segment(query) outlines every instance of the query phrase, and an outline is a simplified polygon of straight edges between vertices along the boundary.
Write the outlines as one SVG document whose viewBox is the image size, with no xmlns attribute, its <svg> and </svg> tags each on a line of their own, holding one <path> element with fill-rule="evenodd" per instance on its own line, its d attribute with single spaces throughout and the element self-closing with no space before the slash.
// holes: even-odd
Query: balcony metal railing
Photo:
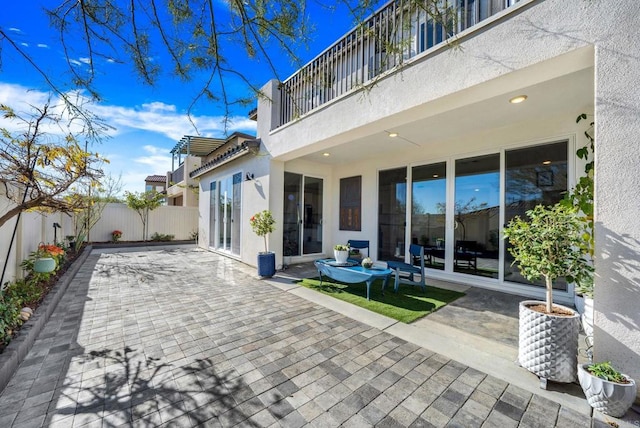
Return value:
<svg viewBox="0 0 640 428">
<path fill-rule="evenodd" d="M 184 179 L 184 169 L 185 163 L 183 162 L 178 168 L 171 173 L 169 183 L 170 186 L 177 184 L 183 181 Z"/>
<path fill-rule="evenodd" d="M 445 42 L 452 37 L 468 28 L 518 2 L 520 0 L 392 0 L 369 18 L 315 58 L 280 85 L 281 99 L 280 126 L 285 124 L 342 95 L 362 87 L 377 77 L 434 46 Z"/>
</svg>

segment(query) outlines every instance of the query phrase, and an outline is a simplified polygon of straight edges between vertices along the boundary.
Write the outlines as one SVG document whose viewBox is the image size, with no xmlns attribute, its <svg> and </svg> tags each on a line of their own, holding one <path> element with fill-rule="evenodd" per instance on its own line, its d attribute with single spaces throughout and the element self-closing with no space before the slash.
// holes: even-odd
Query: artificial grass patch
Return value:
<svg viewBox="0 0 640 428">
<path fill-rule="evenodd" d="M 393 292 L 393 279 L 389 279 L 383 296 L 381 289 L 383 280 L 377 280 L 371 285 L 369 302 L 366 298 L 366 283 L 348 284 L 324 277 L 321 285 L 319 278 L 309 278 L 297 281 L 298 284 L 361 307 L 405 323 L 410 323 L 452 302 L 458 298 L 464 296 L 464 293 L 439 288 L 427 285 L 425 293 L 419 286 L 413 286 L 405 284 L 400 285 L 398 293 Z"/>
</svg>

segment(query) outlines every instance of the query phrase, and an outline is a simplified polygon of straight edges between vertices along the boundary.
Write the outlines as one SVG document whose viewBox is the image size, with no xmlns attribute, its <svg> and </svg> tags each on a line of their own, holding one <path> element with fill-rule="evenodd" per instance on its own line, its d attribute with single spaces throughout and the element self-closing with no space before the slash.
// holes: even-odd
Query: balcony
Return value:
<svg viewBox="0 0 640 428">
<path fill-rule="evenodd" d="M 169 182 L 170 186 L 181 183 L 184 179 L 184 171 L 185 163 L 183 162 L 177 169 L 170 173 L 170 178 Z"/>
<path fill-rule="evenodd" d="M 515 4 L 521 0 L 440 0 L 437 7 L 432 0 L 392 0 L 365 21 L 323 52 L 280 85 L 281 105 L 278 126 L 284 125 L 335 99 L 364 87 L 389 72 L 398 69 L 410 59 L 425 54 L 432 48 L 442 45 L 460 33 Z"/>
</svg>

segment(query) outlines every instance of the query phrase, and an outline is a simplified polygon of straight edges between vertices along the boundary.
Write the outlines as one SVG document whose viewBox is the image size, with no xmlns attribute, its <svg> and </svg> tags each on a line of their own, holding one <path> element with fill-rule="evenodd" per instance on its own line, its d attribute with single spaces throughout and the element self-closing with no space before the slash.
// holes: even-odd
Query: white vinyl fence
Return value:
<svg viewBox="0 0 640 428">
<path fill-rule="evenodd" d="M 4 266 L 8 256 L 3 282 L 12 281 L 22 275 L 20 265 L 23 260 L 42 243 L 62 242 L 67 235 L 75 235 L 74 220 L 71 215 L 60 213 L 23 212 L 16 229 L 17 216 L 12 218 L 0 228 L 0 273 Z M 87 239 L 91 242 L 107 242 L 111 240 L 111 234 L 115 229 L 123 232 L 121 241 L 143 241 L 142 224 L 139 215 L 124 204 L 111 203 L 106 206 L 100 219 L 91 230 Z M 174 235 L 174 240 L 187 240 L 193 238 L 192 234 L 198 230 L 198 207 L 162 206 L 149 212 L 148 232 L 149 240 L 154 233 L 169 235 Z M 11 207 L 11 203 L 0 193 L 0 213 L 5 212 Z M 15 236 L 10 249 L 10 245 L 14 228 L 16 228 Z M 61 228 L 56 228 L 54 237 L 54 223 L 60 224 Z"/>
</svg>

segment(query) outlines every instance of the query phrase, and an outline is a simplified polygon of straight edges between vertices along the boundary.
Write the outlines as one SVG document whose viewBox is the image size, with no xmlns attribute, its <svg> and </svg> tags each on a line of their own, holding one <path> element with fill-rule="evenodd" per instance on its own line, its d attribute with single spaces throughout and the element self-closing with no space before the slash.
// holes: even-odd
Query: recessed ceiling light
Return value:
<svg viewBox="0 0 640 428">
<path fill-rule="evenodd" d="M 440 176 L 437 174 L 433 174 L 433 178 L 437 178 Z"/>
<path fill-rule="evenodd" d="M 330 153 L 326 152 L 322 154 L 324 155 L 323 156 L 327 157 L 330 156 Z"/>
<path fill-rule="evenodd" d="M 394 138 L 398 136 L 398 134 L 394 132 L 389 132 L 388 136 L 391 138 Z"/>
<path fill-rule="evenodd" d="M 550 160 L 546 160 L 542 162 L 543 164 L 544 165 L 548 165 L 552 163 L 552 161 Z"/>
<path fill-rule="evenodd" d="M 525 101 L 528 98 L 527 95 L 521 95 L 513 97 L 509 101 L 510 103 L 515 104 L 521 103 Z"/>
</svg>

